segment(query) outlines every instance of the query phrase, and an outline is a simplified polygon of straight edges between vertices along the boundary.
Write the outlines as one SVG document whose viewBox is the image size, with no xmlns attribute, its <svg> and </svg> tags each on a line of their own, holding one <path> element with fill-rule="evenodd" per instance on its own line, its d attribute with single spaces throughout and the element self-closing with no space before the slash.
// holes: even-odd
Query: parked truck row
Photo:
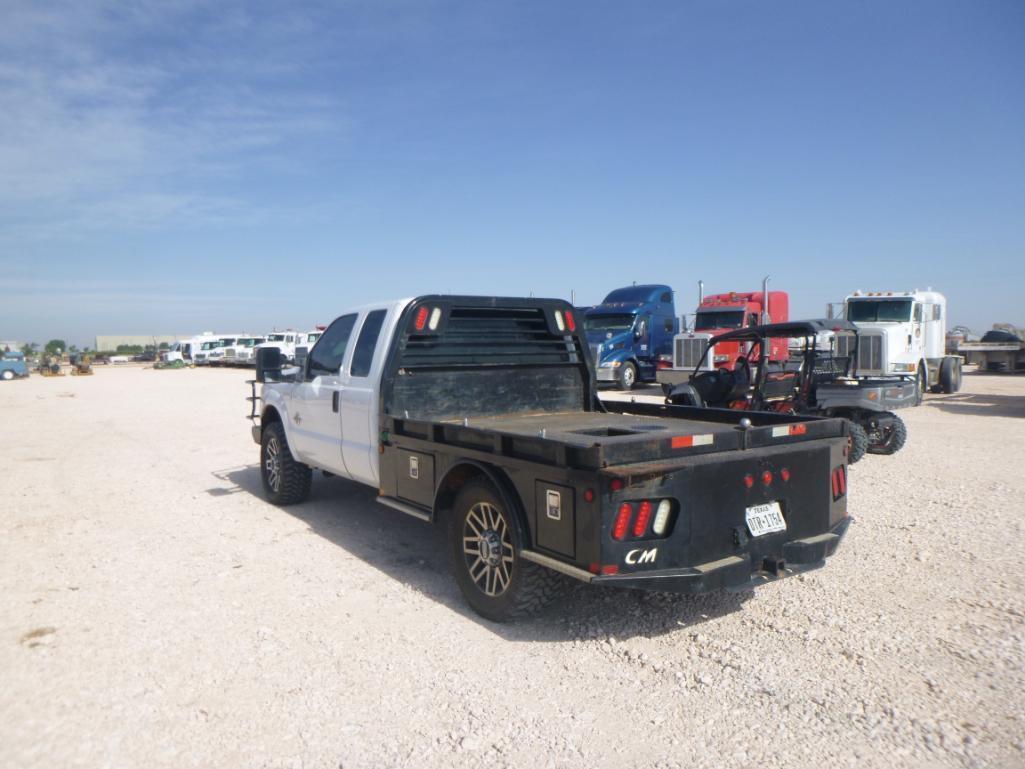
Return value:
<svg viewBox="0 0 1025 769">
<path fill-rule="evenodd" d="M 231 366 L 254 367 L 257 349 L 269 347 L 279 349 L 286 360 L 292 362 L 305 356 L 324 330 L 320 327 L 306 332 L 297 332 L 292 330 L 278 331 L 256 336 L 244 333 L 219 335 L 209 332 L 176 342 L 167 352 L 161 354 L 161 360 L 166 363 L 178 361 L 194 366 Z"/>
</svg>

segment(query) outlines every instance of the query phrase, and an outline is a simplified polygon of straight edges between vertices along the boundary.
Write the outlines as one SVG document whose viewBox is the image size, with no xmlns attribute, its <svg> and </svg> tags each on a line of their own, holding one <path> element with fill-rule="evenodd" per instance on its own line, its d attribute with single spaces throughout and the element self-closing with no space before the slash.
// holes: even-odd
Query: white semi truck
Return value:
<svg viewBox="0 0 1025 769">
<path fill-rule="evenodd" d="M 953 393 L 960 389 L 962 378 L 962 357 L 946 354 L 947 307 L 945 296 L 932 290 L 916 291 L 855 292 L 845 298 L 843 317 L 859 326 L 859 337 L 856 372 L 858 376 L 874 376 L 897 375 L 914 378 L 923 394 L 927 388 L 934 392 Z M 849 355 L 853 350 L 854 334 L 837 334 L 837 355 Z"/>
</svg>

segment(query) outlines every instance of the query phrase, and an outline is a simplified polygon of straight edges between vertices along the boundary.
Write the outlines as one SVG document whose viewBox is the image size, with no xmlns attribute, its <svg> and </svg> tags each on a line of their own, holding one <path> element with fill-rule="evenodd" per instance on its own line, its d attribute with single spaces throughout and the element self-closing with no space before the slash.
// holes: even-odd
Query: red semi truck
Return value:
<svg viewBox="0 0 1025 769">
<path fill-rule="evenodd" d="M 743 342 L 733 341 L 716 344 L 711 355 L 702 362 L 706 341 L 739 328 L 789 321 L 789 298 L 786 291 L 768 291 L 766 276 L 761 291 L 721 293 L 705 296 L 701 289 L 692 331 L 679 333 L 674 339 L 672 367 L 657 372 L 657 382 L 665 384 L 685 383 L 700 361 L 705 368 L 731 368 L 748 353 Z M 769 354 L 770 361 L 778 362 L 787 360 L 789 353 L 786 339 L 772 339 Z"/>
</svg>

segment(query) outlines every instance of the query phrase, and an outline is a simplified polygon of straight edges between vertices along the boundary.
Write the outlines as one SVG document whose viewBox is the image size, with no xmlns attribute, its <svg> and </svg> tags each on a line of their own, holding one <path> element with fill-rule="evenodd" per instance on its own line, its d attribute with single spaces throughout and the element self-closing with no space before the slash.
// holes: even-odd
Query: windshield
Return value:
<svg viewBox="0 0 1025 769">
<path fill-rule="evenodd" d="M 212 341 L 204 342 L 201 347 L 201 350 L 210 350 L 218 348 L 222 346 L 221 340 Z"/>
<path fill-rule="evenodd" d="M 316 333 L 311 333 L 307 335 L 307 341 L 311 344 L 315 342 L 320 338 L 321 334 L 320 331 Z"/>
<path fill-rule="evenodd" d="M 905 322 L 911 319 L 912 299 L 903 300 L 861 300 L 849 301 L 847 305 L 847 319 L 853 322 Z"/>
<path fill-rule="evenodd" d="M 736 311 L 703 311 L 696 314 L 695 322 L 694 326 L 696 330 L 719 329 L 734 329 L 742 327 L 744 318 L 744 310 Z"/>
<path fill-rule="evenodd" d="M 634 323 L 634 315 L 630 314 L 621 314 L 617 315 L 605 314 L 600 315 L 589 315 L 585 316 L 584 325 L 586 331 L 624 331 L 632 328 Z"/>
<path fill-rule="evenodd" d="M 267 338 L 268 341 L 273 342 L 280 342 L 284 341 L 284 334 L 270 334 Z"/>
<path fill-rule="evenodd" d="M 237 345 L 243 347 L 253 347 L 258 341 L 254 338 L 241 338 L 237 340 Z"/>
</svg>

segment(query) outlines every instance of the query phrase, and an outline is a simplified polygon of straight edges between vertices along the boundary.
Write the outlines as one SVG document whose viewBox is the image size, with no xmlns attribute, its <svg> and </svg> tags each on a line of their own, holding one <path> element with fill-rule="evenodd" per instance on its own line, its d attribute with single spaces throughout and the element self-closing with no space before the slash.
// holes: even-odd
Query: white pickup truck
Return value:
<svg viewBox="0 0 1025 769">
<path fill-rule="evenodd" d="M 470 606 L 489 619 L 505 620 L 533 612 L 555 594 L 560 573 L 591 584 L 692 593 L 750 584 L 753 578 L 778 577 L 818 565 L 834 551 L 847 528 L 847 420 L 655 404 L 598 401 L 595 371 L 582 330 L 569 303 L 555 299 L 427 296 L 358 308 L 341 315 L 323 333 L 301 366 L 286 367 L 280 347 L 264 347 L 258 352 L 252 399 L 253 438 L 260 446 L 260 470 L 265 496 L 276 505 L 302 502 L 309 493 L 315 468 L 372 486 L 380 503 L 429 522 L 441 517 L 447 522 L 455 577 Z"/>
</svg>

